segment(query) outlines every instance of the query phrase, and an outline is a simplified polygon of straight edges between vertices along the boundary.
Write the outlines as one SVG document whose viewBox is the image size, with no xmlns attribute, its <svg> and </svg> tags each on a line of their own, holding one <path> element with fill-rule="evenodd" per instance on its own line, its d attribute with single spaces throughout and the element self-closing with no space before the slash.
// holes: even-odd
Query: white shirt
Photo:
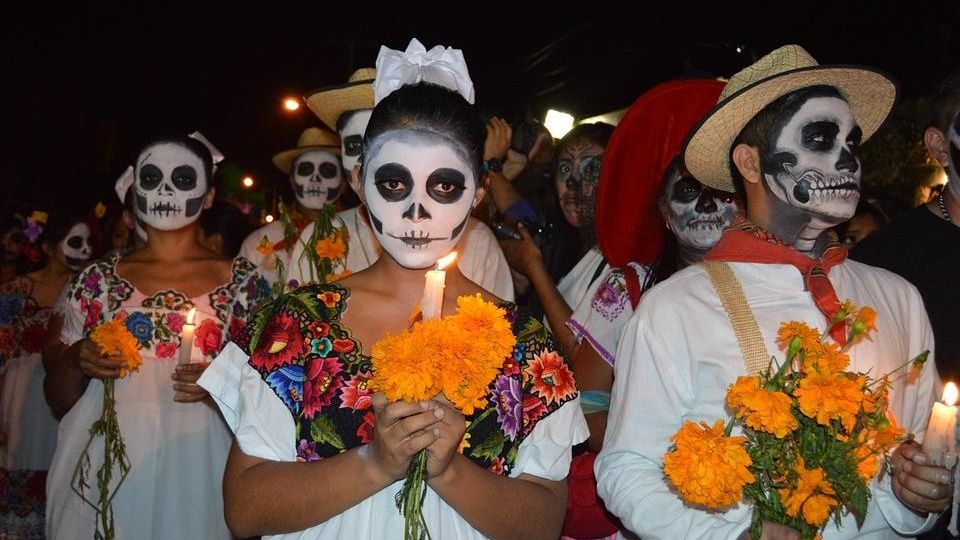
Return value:
<svg viewBox="0 0 960 540">
<path fill-rule="evenodd" d="M 266 255 L 257 250 L 265 238 L 267 243 L 271 246 L 282 240 L 284 236 L 284 230 L 282 222 L 278 219 L 254 231 L 245 239 L 240 248 L 239 255 L 246 258 L 254 263 L 262 276 L 272 284 L 277 282 L 279 275 L 277 261 L 280 261 L 285 269 L 287 280 L 291 279 L 291 250 L 278 250 Z M 310 238 L 301 234 L 300 239 Z"/>
<path fill-rule="evenodd" d="M 493 232 L 482 222 L 470 216 L 459 246 L 459 255 L 457 264 L 463 275 L 500 299 L 513 302 L 515 298 L 513 282 L 507 262 Z M 349 249 L 347 257 L 347 268 L 352 274 L 361 271 L 372 265 L 379 257 L 380 247 L 370 227 L 360 214 L 360 206 L 340 212 L 338 216 L 345 223 L 349 237 Z M 308 236 L 312 230 L 312 224 L 304 230 L 303 234 Z"/>
<path fill-rule="evenodd" d="M 671 437 L 685 420 L 712 422 L 729 417 L 724 405 L 727 387 L 746 371 L 733 328 L 703 267 L 688 267 L 647 292 L 625 330 L 617 350 L 614 385 L 604 446 L 595 465 L 599 494 L 609 510 L 620 518 L 626 527 L 646 540 L 662 538 L 734 539 L 749 528 L 752 508 L 742 503 L 723 513 L 709 512 L 685 506 L 666 481 L 661 465 Z M 829 276 L 840 300 L 850 299 L 859 306 L 868 305 L 877 310 L 877 334 L 850 349 L 850 371 L 867 372 L 876 378 L 893 370 L 925 350 L 933 350 L 933 335 L 917 289 L 895 274 L 850 260 L 831 269 Z M 782 361 L 783 354 L 774 343 L 780 322 L 797 320 L 823 330 L 826 320 L 805 290 L 800 273 L 791 265 L 730 263 L 757 321 L 768 351 Z M 824 539 L 866 538 L 881 539 L 913 536 L 931 526 L 937 515 L 924 520 L 899 503 L 892 491 L 888 474 L 883 481 L 872 481 L 872 496 L 863 528 L 858 531 L 854 517 L 844 516 L 839 530 L 829 522 L 824 531 Z M 932 353 L 918 377 L 898 380 L 889 393 L 890 409 L 902 427 L 922 440 L 938 384 Z"/>
</svg>

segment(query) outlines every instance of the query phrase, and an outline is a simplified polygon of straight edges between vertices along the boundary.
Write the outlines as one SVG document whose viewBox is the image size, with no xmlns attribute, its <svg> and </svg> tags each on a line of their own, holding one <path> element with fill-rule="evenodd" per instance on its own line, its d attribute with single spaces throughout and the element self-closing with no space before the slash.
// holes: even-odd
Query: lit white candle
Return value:
<svg viewBox="0 0 960 540">
<path fill-rule="evenodd" d="M 196 308 L 192 308 L 188 313 L 187 319 L 180 332 L 181 340 L 179 354 L 179 363 L 183 364 L 190 363 L 191 355 L 191 351 L 193 347 L 195 328 L 194 320 Z"/>
<path fill-rule="evenodd" d="M 457 257 L 457 252 L 452 252 L 437 261 L 436 268 L 427 272 L 425 286 L 422 298 L 420 304 L 420 309 L 424 320 L 440 318 L 442 314 L 443 298 L 443 292 L 445 285 L 445 268 L 451 264 Z"/>
<path fill-rule="evenodd" d="M 952 467 L 957 458 L 956 447 L 956 428 L 958 408 L 955 404 L 958 398 L 958 387 L 952 382 L 948 382 L 944 389 L 942 402 L 935 402 L 931 414 L 925 433 L 922 446 L 923 451 L 929 456 L 933 464 L 948 467 Z"/>
</svg>

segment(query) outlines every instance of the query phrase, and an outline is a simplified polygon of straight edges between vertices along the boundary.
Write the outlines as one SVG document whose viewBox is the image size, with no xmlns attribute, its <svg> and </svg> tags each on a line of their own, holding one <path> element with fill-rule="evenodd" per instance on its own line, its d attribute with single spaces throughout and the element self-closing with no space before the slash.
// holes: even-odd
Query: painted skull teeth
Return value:
<svg viewBox="0 0 960 540">
<path fill-rule="evenodd" d="M 151 214 L 163 217 L 177 216 L 182 210 L 180 206 L 167 202 L 156 202 L 150 209 Z"/>
<path fill-rule="evenodd" d="M 427 245 L 431 242 L 442 240 L 446 240 L 446 238 L 435 237 L 431 238 L 429 232 L 423 231 L 411 231 L 403 236 L 398 236 L 388 233 L 388 235 L 405 243 L 413 249 L 418 250 L 425 249 Z"/>
</svg>

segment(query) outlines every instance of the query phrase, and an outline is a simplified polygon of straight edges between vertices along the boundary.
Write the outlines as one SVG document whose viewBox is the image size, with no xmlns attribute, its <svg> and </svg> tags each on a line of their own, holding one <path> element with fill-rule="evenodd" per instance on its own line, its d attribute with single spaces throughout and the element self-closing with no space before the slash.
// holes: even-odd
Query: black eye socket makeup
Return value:
<svg viewBox="0 0 960 540">
<path fill-rule="evenodd" d="M 175 187 L 180 190 L 185 191 L 193 190 L 197 185 L 197 172 L 192 166 L 186 165 L 182 165 L 175 168 L 172 173 L 172 181 Z"/>
<path fill-rule="evenodd" d="M 381 196 L 388 202 L 397 202 L 406 199 L 412 192 L 414 183 L 410 171 L 402 165 L 397 163 L 389 163 L 381 166 L 374 172 L 374 183 Z"/>
<path fill-rule="evenodd" d="M 427 180 L 426 186 L 428 195 L 434 200 L 443 204 L 450 204 L 459 200 L 462 196 L 466 188 L 466 179 L 463 173 L 459 170 L 447 168 L 441 168 L 431 173 Z"/>
<path fill-rule="evenodd" d="M 358 156 L 362 148 L 362 135 L 350 135 L 344 139 L 344 153 L 348 156 Z"/>
<path fill-rule="evenodd" d="M 327 179 L 331 179 L 337 177 L 339 172 L 339 168 L 335 164 L 328 162 L 323 162 L 319 167 L 319 171 L 320 176 Z"/>
<path fill-rule="evenodd" d="M 309 176 L 313 174 L 315 168 L 313 163 L 308 161 L 303 161 L 298 164 L 296 171 L 296 175 L 301 176 Z"/>
<path fill-rule="evenodd" d="M 839 132 L 839 127 L 836 123 L 828 121 L 816 121 L 803 126 L 801 130 L 801 139 L 804 147 L 813 151 L 822 152 L 828 151 L 833 147 Z"/>
<path fill-rule="evenodd" d="M 157 188 L 160 184 L 163 178 L 163 173 L 157 166 L 150 164 L 145 164 L 140 171 L 140 185 L 143 190 L 151 190 Z"/>
</svg>

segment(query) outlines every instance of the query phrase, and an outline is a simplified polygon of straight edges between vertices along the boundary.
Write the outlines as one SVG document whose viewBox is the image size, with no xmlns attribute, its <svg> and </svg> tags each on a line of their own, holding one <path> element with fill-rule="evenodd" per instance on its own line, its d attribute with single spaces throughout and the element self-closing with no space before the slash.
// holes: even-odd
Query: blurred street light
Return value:
<svg viewBox="0 0 960 540">
<path fill-rule="evenodd" d="M 268 223 L 272 223 L 274 220 L 274 216 L 270 214 L 267 214 L 264 219 L 265 222 Z"/>
<path fill-rule="evenodd" d="M 297 98 L 290 97 L 283 99 L 283 108 L 289 112 L 293 112 L 297 111 L 300 107 L 300 102 Z"/>
<path fill-rule="evenodd" d="M 252 188 L 254 184 L 254 181 L 252 177 L 248 176 L 247 176 L 242 179 L 242 185 L 246 188 Z"/>
<path fill-rule="evenodd" d="M 551 109 L 549 109 L 545 115 L 544 125 L 555 139 L 560 139 L 573 128 L 574 122 L 574 117 L 567 113 Z"/>
</svg>

